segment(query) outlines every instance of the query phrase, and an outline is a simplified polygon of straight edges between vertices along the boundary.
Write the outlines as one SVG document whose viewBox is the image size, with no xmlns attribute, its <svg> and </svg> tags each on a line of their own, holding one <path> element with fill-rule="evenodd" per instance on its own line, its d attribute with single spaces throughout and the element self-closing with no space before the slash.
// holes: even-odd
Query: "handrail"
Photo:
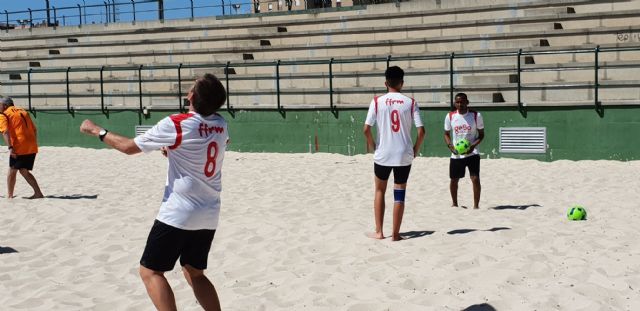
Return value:
<svg viewBox="0 0 640 311">
<path fill-rule="evenodd" d="M 526 105 L 522 100 L 522 90 L 556 90 L 565 88 L 594 90 L 594 104 L 599 115 L 603 115 L 603 107 L 599 94 L 602 88 L 637 88 L 639 83 L 628 81 L 601 83 L 598 76 L 600 69 L 613 68 L 640 68 L 640 64 L 599 64 L 600 54 L 609 53 L 640 51 L 640 46 L 597 46 L 593 49 L 586 48 L 534 51 L 525 51 L 521 49 L 507 52 L 465 53 L 453 53 L 433 55 L 386 56 L 334 59 L 296 60 L 268 62 L 239 62 L 184 64 L 178 64 L 178 92 L 173 95 L 182 98 L 182 69 L 191 68 L 219 68 L 224 70 L 225 80 L 228 98 L 226 109 L 232 111 L 229 96 L 249 96 L 253 94 L 274 94 L 277 99 L 277 107 L 271 108 L 284 114 L 281 96 L 297 94 L 329 94 L 329 104 L 327 108 L 333 112 L 339 109 L 335 101 L 335 94 L 364 94 L 374 91 L 371 87 L 335 88 L 334 79 L 348 77 L 378 75 L 374 72 L 356 73 L 343 72 L 335 74 L 334 64 L 371 63 L 386 61 L 388 65 L 392 59 L 395 62 L 419 60 L 449 59 L 449 69 L 413 71 L 407 74 L 420 75 L 449 75 L 449 85 L 407 88 L 417 92 L 449 92 L 451 108 L 455 89 L 460 87 L 454 83 L 456 75 L 488 71 L 481 67 L 473 69 L 456 69 L 454 60 L 460 58 L 500 57 L 506 55 L 514 56 L 517 62 L 514 67 L 494 68 L 493 72 L 513 73 L 517 75 L 517 81 L 499 86 L 500 91 L 517 91 L 517 109 L 526 117 Z M 32 98 L 59 97 L 59 94 L 32 94 L 32 85 L 57 84 L 61 81 L 33 81 L 32 73 L 46 73 L 65 72 L 67 110 L 71 111 L 70 98 L 93 97 L 100 96 L 102 112 L 106 113 L 105 97 L 125 97 L 138 96 L 141 107 L 144 96 L 168 96 L 162 92 L 142 93 L 143 83 L 176 81 L 175 78 L 143 79 L 141 75 L 142 65 L 103 66 L 97 67 L 33 68 L 14 70 L 0 70 L 3 74 L 27 74 L 27 95 L 15 94 L 17 98 L 28 98 L 30 109 L 41 108 L 32 106 Z M 323 64 L 329 66 L 328 88 L 322 88 L 286 90 L 281 90 L 281 66 Z M 230 69 L 232 67 L 259 67 L 270 66 L 274 67 L 274 75 L 269 76 L 275 80 L 275 90 L 265 90 L 256 92 L 246 91 L 229 92 L 230 80 L 265 80 L 268 76 L 234 77 Z M 594 70 L 594 83 L 570 81 L 562 83 L 522 83 L 523 72 L 537 71 Z M 522 55 L 544 55 L 549 54 L 594 53 L 594 63 L 587 62 L 576 65 L 561 66 L 543 65 L 539 68 L 523 68 Z M 105 94 L 105 83 L 131 83 L 128 78 L 104 80 L 104 70 L 117 71 L 138 70 L 138 94 Z M 97 83 L 95 79 L 71 81 L 68 75 L 72 72 L 94 72 L 99 71 L 100 94 L 71 94 L 70 84 L 89 83 Z M 465 91 L 490 91 L 496 89 L 496 85 L 465 85 Z M 323 79 L 323 73 L 309 73 L 305 74 L 283 76 L 287 79 L 305 78 L 310 79 Z M 144 65 L 145 69 L 149 70 L 171 68 L 175 69 L 177 65 Z M 24 85 L 25 82 L 14 82 L 10 81 L 6 84 Z M 295 107 L 286 107 L 293 110 L 299 109 Z M 82 110 L 81 106 L 74 109 Z M 181 101 L 179 109 L 183 108 Z"/>
</svg>

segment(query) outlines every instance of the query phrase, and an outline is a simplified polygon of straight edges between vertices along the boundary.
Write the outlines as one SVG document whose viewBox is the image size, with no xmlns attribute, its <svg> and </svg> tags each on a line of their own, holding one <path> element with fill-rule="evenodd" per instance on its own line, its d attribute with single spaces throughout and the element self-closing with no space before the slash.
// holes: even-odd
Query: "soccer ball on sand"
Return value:
<svg viewBox="0 0 640 311">
<path fill-rule="evenodd" d="M 577 205 L 570 208 L 569 209 L 567 213 L 567 216 L 569 220 L 574 220 L 572 221 L 579 220 L 586 220 L 587 216 L 587 212 L 586 211 L 582 206 Z"/>
</svg>

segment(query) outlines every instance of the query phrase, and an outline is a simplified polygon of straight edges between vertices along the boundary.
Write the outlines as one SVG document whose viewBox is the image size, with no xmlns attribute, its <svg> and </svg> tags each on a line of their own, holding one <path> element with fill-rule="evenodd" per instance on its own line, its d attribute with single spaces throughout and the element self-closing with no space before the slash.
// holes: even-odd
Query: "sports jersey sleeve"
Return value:
<svg viewBox="0 0 640 311">
<path fill-rule="evenodd" d="M 8 129 L 8 125 L 7 118 L 4 114 L 0 114 L 0 132 L 3 133 L 7 131 Z"/>
<path fill-rule="evenodd" d="M 448 112 L 445 116 L 444 125 L 444 130 L 447 131 L 451 131 L 452 127 L 451 126 L 451 122 Z"/>
<path fill-rule="evenodd" d="M 424 125 L 421 119 L 420 113 L 419 106 L 417 101 L 414 101 L 413 114 L 414 123 L 417 129 L 419 127 L 423 127 Z"/>
<path fill-rule="evenodd" d="M 478 112 L 477 114 L 476 127 L 478 129 L 484 129 L 484 124 L 482 115 Z"/>
<path fill-rule="evenodd" d="M 373 126 L 376 124 L 376 106 L 375 108 L 376 103 L 375 99 L 371 101 L 370 105 L 365 122 L 366 125 Z"/>
<path fill-rule="evenodd" d="M 141 150 L 146 153 L 156 150 L 158 150 L 163 147 L 168 147 L 173 145 L 176 143 L 177 135 L 177 131 L 173 121 L 172 121 L 170 117 L 166 117 L 159 122 L 145 133 L 134 138 L 134 141 Z"/>
</svg>

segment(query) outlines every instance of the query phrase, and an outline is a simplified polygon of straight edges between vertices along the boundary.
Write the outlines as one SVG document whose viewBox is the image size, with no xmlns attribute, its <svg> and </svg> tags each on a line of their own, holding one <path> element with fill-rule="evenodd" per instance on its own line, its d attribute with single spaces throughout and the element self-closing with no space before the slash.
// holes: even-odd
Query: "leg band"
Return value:
<svg viewBox="0 0 640 311">
<path fill-rule="evenodd" d="M 394 189 L 394 202 L 397 203 L 404 203 L 405 201 L 405 194 L 406 190 L 404 189 Z"/>
</svg>

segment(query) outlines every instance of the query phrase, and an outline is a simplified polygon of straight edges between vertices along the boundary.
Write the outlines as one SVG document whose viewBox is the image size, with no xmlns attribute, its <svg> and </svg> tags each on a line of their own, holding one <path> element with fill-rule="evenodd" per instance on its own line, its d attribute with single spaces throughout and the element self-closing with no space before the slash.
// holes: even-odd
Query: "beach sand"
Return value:
<svg viewBox="0 0 640 311">
<path fill-rule="evenodd" d="M 398 242 L 365 238 L 364 232 L 373 231 L 373 155 L 227 153 L 224 164 L 221 220 L 209 258 L 207 274 L 216 286 L 224 310 L 463 310 L 640 310 L 640 190 L 640 162 L 590 161 L 545 161 L 483 158 L 481 168 L 483 190 L 480 210 L 451 207 L 448 189 L 448 158 L 418 158 L 414 161 L 407 191 L 405 215 L 401 231 L 410 239 Z M 40 200 L 6 199 L 5 168 L 0 183 L 0 310 L 154 310 L 138 274 L 139 259 L 161 199 L 166 176 L 166 161 L 158 152 L 130 157 L 111 150 L 58 147 L 43 147 L 37 158 L 34 172 L 47 198 Z M 166 275 L 173 287 L 180 310 L 201 310 L 178 267 Z M 588 221 L 567 221 L 567 209 L 577 203 L 588 209 Z M 460 205 L 472 206 L 471 184 L 468 178 L 460 180 Z M 387 192 L 385 235 L 391 234 L 392 191 Z M 20 175 L 15 195 L 26 197 L 32 193 Z M 7 163 L 8 154 L 0 152 L 0 162 Z"/>
</svg>

